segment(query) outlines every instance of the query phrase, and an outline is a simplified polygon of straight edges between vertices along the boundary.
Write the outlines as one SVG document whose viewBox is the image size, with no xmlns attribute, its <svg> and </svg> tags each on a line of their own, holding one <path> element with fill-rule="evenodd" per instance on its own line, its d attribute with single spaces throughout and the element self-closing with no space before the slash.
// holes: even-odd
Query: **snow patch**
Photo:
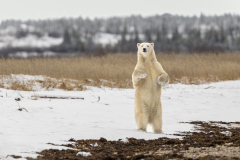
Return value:
<svg viewBox="0 0 240 160">
<path fill-rule="evenodd" d="M 109 44 L 114 45 L 121 39 L 121 36 L 119 35 L 107 33 L 97 33 L 95 36 L 95 40 L 94 38 L 95 43 L 99 43 L 105 46 L 105 45 Z"/>
<path fill-rule="evenodd" d="M 10 155 L 18 155 L 24 157 L 36 157 L 39 151 L 50 148 L 67 149 L 67 147 L 49 145 L 48 143 L 61 144 L 69 144 L 67 140 L 71 138 L 77 139 L 100 139 L 101 136 L 109 140 L 117 140 L 122 139 L 123 142 L 127 142 L 127 137 L 149 140 L 150 139 L 156 139 L 161 137 L 176 138 L 180 137 L 172 135 L 181 131 L 189 131 L 194 129 L 192 124 L 184 123 L 179 122 L 202 121 L 219 121 L 232 122 L 239 121 L 239 116 L 240 110 L 239 106 L 240 102 L 240 81 L 228 81 L 224 82 L 213 83 L 202 85 L 194 85 L 172 84 L 163 88 L 162 93 L 163 121 L 163 130 L 164 134 L 154 134 L 150 125 L 145 132 L 139 132 L 135 123 L 134 114 L 134 89 L 117 89 L 92 87 L 91 90 L 81 91 L 66 91 L 58 89 L 50 91 L 40 89 L 34 92 L 30 91 L 18 91 L 1 88 L 0 91 L 0 145 L 0 158 Z M 78 99 L 47 99 L 41 98 L 34 100 L 30 99 L 33 94 L 38 95 L 56 95 L 84 97 L 84 100 Z M 20 79 L 24 82 L 36 79 L 44 79 L 44 76 L 13 75 L 16 79 Z M 20 111 L 19 107 L 28 109 L 28 113 L 24 110 Z M 16 102 L 15 97 L 21 97 L 20 101 Z M 101 97 L 101 101 L 97 102 L 97 97 Z"/>
<path fill-rule="evenodd" d="M 100 146 L 96 143 L 94 144 L 89 144 L 94 147 Z"/>
<path fill-rule="evenodd" d="M 226 132 L 219 132 L 228 136 L 231 136 L 232 134 L 232 132 L 228 131 L 224 131 Z"/>
<path fill-rule="evenodd" d="M 127 143 L 130 141 L 126 138 L 125 138 L 121 140 L 122 142 Z"/>
<path fill-rule="evenodd" d="M 30 34 L 25 37 L 21 38 L 18 39 L 13 36 L 6 35 L 8 36 L 2 36 L 0 40 L 0 48 L 11 46 L 12 47 L 40 47 L 38 48 L 45 47 L 49 47 L 54 45 L 58 45 L 62 43 L 63 39 L 61 38 L 56 38 L 50 37 L 47 35 L 46 35 L 42 37 L 38 37 Z"/>
<path fill-rule="evenodd" d="M 89 152 L 79 152 L 78 151 L 77 156 L 91 156 L 91 153 Z"/>
</svg>

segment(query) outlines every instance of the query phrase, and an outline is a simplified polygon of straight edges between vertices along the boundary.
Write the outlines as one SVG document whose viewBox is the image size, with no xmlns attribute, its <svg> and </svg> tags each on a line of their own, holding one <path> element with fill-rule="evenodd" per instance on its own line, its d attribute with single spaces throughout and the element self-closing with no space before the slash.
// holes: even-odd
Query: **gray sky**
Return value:
<svg viewBox="0 0 240 160">
<path fill-rule="evenodd" d="M 0 21 L 8 19 L 20 19 L 24 20 L 31 19 L 45 19 L 49 18 L 70 17 L 77 17 L 79 16 L 92 18 L 97 17 L 102 18 L 114 16 L 124 16 L 140 14 L 143 16 L 147 16 L 151 15 L 168 13 L 172 14 L 185 15 L 199 15 L 203 13 L 207 15 L 218 15 L 226 13 L 240 14 L 240 0 L 0 0 Z"/>
</svg>

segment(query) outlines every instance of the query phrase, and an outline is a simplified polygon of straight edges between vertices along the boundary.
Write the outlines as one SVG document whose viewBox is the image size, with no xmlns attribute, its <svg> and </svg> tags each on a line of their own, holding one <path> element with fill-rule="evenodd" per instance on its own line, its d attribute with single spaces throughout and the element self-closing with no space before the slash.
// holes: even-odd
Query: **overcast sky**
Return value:
<svg viewBox="0 0 240 160">
<path fill-rule="evenodd" d="M 20 19 L 24 20 L 31 19 L 46 19 L 50 18 L 71 17 L 80 17 L 78 16 L 93 18 L 97 17 L 102 18 L 116 16 L 124 16 L 141 14 L 142 16 L 146 16 L 166 13 L 182 15 L 199 15 L 203 13 L 207 15 L 220 15 L 225 13 L 240 14 L 240 0 L 0 0 L 0 21 L 8 19 Z"/>
</svg>

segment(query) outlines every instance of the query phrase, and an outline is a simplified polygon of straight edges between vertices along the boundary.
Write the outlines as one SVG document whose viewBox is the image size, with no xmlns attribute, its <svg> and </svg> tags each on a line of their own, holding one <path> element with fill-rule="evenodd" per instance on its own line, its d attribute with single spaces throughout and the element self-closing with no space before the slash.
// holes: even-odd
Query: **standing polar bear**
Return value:
<svg viewBox="0 0 240 160">
<path fill-rule="evenodd" d="M 162 109 L 160 97 L 161 97 L 161 87 L 169 83 L 169 77 L 167 73 L 163 69 L 161 65 L 157 60 L 155 54 L 154 47 L 154 43 L 137 43 L 138 51 L 138 61 L 134 71 L 132 75 L 132 79 L 133 85 L 135 89 L 135 105 L 134 103 L 135 120 L 137 124 L 139 130 L 146 131 L 147 125 L 150 124 L 152 125 L 154 133 L 162 133 Z"/>
</svg>

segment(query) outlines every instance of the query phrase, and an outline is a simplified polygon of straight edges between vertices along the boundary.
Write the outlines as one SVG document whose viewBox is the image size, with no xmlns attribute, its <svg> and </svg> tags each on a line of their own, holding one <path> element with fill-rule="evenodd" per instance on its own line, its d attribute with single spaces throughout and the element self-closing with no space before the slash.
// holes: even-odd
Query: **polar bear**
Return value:
<svg viewBox="0 0 240 160">
<path fill-rule="evenodd" d="M 134 104 L 135 120 L 139 130 L 146 131 L 147 126 L 148 124 L 152 125 L 154 133 L 162 133 L 162 112 L 161 99 L 160 101 L 161 95 L 161 90 L 163 86 L 169 83 L 169 77 L 167 73 L 163 69 L 161 65 L 157 60 L 155 54 L 154 47 L 154 43 L 137 43 L 138 51 L 138 61 L 134 71 L 132 75 L 132 79 L 133 85 L 135 89 L 135 102 Z"/>
</svg>

